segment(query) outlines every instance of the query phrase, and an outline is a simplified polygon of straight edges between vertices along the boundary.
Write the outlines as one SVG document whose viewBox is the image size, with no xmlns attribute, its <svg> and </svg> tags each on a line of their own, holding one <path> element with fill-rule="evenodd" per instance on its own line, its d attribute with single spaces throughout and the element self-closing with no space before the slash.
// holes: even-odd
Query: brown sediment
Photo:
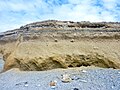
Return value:
<svg viewBox="0 0 120 90">
<path fill-rule="evenodd" d="M 65 40 L 67 41 L 53 42 L 42 42 L 34 41 L 24 42 L 18 45 L 18 47 L 9 55 L 8 56 L 5 61 L 6 61 L 5 63 L 4 70 L 7 70 L 13 68 L 19 68 L 20 70 L 37 71 L 48 70 L 58 68 L 65 68 L 74 67 L 89 66 L 93 66 L 107 68 L 111 68 L 118 69 L 120 68 L 120 64 L 119 51 L 120 50 L 119 46 L 120 42 L 112 40 L 113 41 L 88 41 L 88 40 L 86 41 L 72 42 Z"/>
</svg>

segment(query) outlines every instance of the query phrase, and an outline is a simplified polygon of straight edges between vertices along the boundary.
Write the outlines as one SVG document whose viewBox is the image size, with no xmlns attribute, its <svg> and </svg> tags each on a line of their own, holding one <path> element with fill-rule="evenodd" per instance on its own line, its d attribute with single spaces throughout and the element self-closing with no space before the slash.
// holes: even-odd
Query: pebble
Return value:
<svg viewBox="0 0 120 90">
<path fill-rule="evenodd" d="M 86 70 L 82 70 L 83 74 L 84 73 L 88 72 Z"/>
<path fill-rule="evenodd" d="M 58 40 L 56 39 L 53 41 L 58 42 Z"/>
<path fill-rule="evenodd" d="M 65 74 L 63 75 L 62 76 L 62 82 L 67 83 L 71 81 L 72 80 L 70 76 L 71 75 Z"/>
<path fill-rule="evenodd" d="M 80 90 L 78 88 L 74 88 L 73 90 Z"/>
<path fill-rule="evenodd" d="M 52 80 L 49 84 L 51 89 L 55 89 L 57 85 L 57 81 L 55 79 L 53 82 Z"/>
<path fill-rule="evenodd" d="M 69 42 L 75 42 L 75 40 L 73 39 Z"/>
<path fill-rule="evenodd" d="M 112 86 L 112 90 L 114 87 L 115 86 Z"/>
<path fill-rule="evenodd" d="M 38 87 L 42 85 L 38 84 L 37 87 L 38 85 Z"/>
<path fill-rule="evenodd" d="M 28 82 L 24 82 L 25 85 L 23 86 L 28 87 Z"/>
<path fill-rule="evenodd" d="M 26 87 L 28 87 L 28 84 L 23 85 Z"/>
<path fill-rule="evenodd" d="M 52 81 L 50 82 L 50 86 L 56 86 L 56 82 Z"/>
<path fill-rule="evenodd" d="M 72 80 L 79 80 L 80 78 L 76 76 L 73 76 Z"/>
<path fill-rule="evenodd" d="M 87 83 L 87 81 L 85 80 L 79 80 L 82 82 Z"/>
</svg>

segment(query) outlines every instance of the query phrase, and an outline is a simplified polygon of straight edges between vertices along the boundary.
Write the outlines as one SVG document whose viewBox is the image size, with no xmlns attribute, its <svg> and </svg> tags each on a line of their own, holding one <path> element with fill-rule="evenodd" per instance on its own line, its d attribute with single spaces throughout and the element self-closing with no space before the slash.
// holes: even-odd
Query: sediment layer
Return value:
<svg viewBox="0 0 120 90">
<path fill-rule="evenodd" d="M 6 55 L 5 60 L 5 64 L 4 69 L 5 71 L 10 69 L 13 68 L 18 68 L 21 70 L 35 71 L 48 70 L 58 68 L 66 68 L 73 67 L 90 66 L 94 66 L 106 68 L 110 68 L 119 69 L 120 67 L 120 53 L 119 55 L 120 50 L 119 46 L 120 42 L 118 41 L 111 40 L 106 42 L 107 41 L 96 41 L 90 40 L 78 41 L 73 42 L 65 40 L 66 41 L 52 42 L 44 42 L 32 41 L 20 43 L 12 52 Z"/>
<path fill-rule="evenodd" d="M 4 67 L 4 71 L 8 70 L 12 68 L 19 68 L 20 70 L 37 71 L 53 69 L 58 68 L 80 67 L 83 66 L 93 66 L 106 68 L 110 68 L 119 69 L 120 67 L 120 53 L 119 55 L 120 49 L 120 23 L 118 22 L 101 22 L 97 23 L 85 22 L 60 21 L 52 20 L 47 20 L 49 21 L 45 21 L 33 23 L 23 26 L 22 26 L 18 29 L 8 31 L 0 34 L 0 53 L 2 53 L 5 63 Z"/>
</svg>

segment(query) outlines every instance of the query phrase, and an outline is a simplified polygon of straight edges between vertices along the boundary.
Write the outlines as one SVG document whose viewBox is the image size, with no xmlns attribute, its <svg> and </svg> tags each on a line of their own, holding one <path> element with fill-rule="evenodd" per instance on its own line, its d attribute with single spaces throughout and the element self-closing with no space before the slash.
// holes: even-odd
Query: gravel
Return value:
<svg viewBox="0 0 120 90">
<path fill-rule="evenodd" d="M 0 56 L 0 73 L 2 71 L 4 62 Z"/>
<path fill-rule="evenodd" d="M 0 90 L 78 90 L 76 89 L 81 90 L 120 90 L 120 70 L 113 69 L 97 68 L 91 68 L 85 67 L 87 68 L 83 68 L 63 69 L 57 69 L 46 71 L 21 71 L 14 69 L 12 69 L 3 73 L 0 74 Z M 67 83 L 63 83 L 61 80 L 61 76 L 65 74 L 69 74 L 72 80 L 71 82 Z M 57 81 L 57 85 L 56 85 L 55 89 L 51 89 L 51 87 L 49 85 L 50 81 L 52 81 L 55 80 Z"/>
</svg>

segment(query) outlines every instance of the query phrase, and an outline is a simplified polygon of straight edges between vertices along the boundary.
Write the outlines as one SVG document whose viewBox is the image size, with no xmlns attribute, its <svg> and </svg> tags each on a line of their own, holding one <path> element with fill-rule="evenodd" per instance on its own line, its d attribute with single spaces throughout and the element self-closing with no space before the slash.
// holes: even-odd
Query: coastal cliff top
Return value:
<svg viewBox="0 0 120 90">
<path fill-rule="evenodd" d="M 83 21 L 79 22 L 67 21 L 49 20 L 45 20 L 47 21 L 36 22 L 28 24 L 17 29 L 11 30 L 1 33 L 0 34 L 0 42 L 16 41 L 20 35 L 21 33 L 23 37 L 23 38 L 28 40 L 29 39 L 34 39 L 39 38 L 39 39 L 44 37 L 50 39 L 51 37 L 55 38 L 55 35 L 57 40 L 59 36 L 60 37 L 62 38 L 62 37 L 67 36 L 68 38 L 73 36 L 73 37 L 75 36 L 70 34 L 75 34 L 77 33 L 77 37 L 83 37 L 87 38 L 85 37 L 91 38 L 91 37 L 93 38 L 97 33 L 97 37 L 101 37 L 100 35 L 104 36 L 104 35 L 108 37 L 109 35 L 109 37 L 113 37 L 113 39 L 115 34 L 115 38 L 120 36 L 120 22 L 95 22 Z M 66 35 L 68 35 L 69 33 L 69 36 Z M 117 36 L 116 34 L 117 32 Z M 64 33 L 64 36 L 63 35 Z"/>
<path fill-rule="evenodd" d="M 20 27 L 20 28 L 12 30 L 7 31 L 6 33 L 9 32 L 17 31 L 18 29 L 18 31 L 21 30 L 27 30 L 25 29 L 29 30 L 32 29 L 36 30 L 40 30 L 46 28 L 50 28 L 54 29 L 52 28 L 59 29 L 79 29 L 83 28 L 81 29 L 88 28 L 95 28 L 99 29 L 112 28 L 120 28 L 120 22 L 95 22 L 83 21 L 79 22 L 69 21 L 65 21 L 51 20 L 45 20 L 47 21 L 34 22 Z"/>
</svg>

